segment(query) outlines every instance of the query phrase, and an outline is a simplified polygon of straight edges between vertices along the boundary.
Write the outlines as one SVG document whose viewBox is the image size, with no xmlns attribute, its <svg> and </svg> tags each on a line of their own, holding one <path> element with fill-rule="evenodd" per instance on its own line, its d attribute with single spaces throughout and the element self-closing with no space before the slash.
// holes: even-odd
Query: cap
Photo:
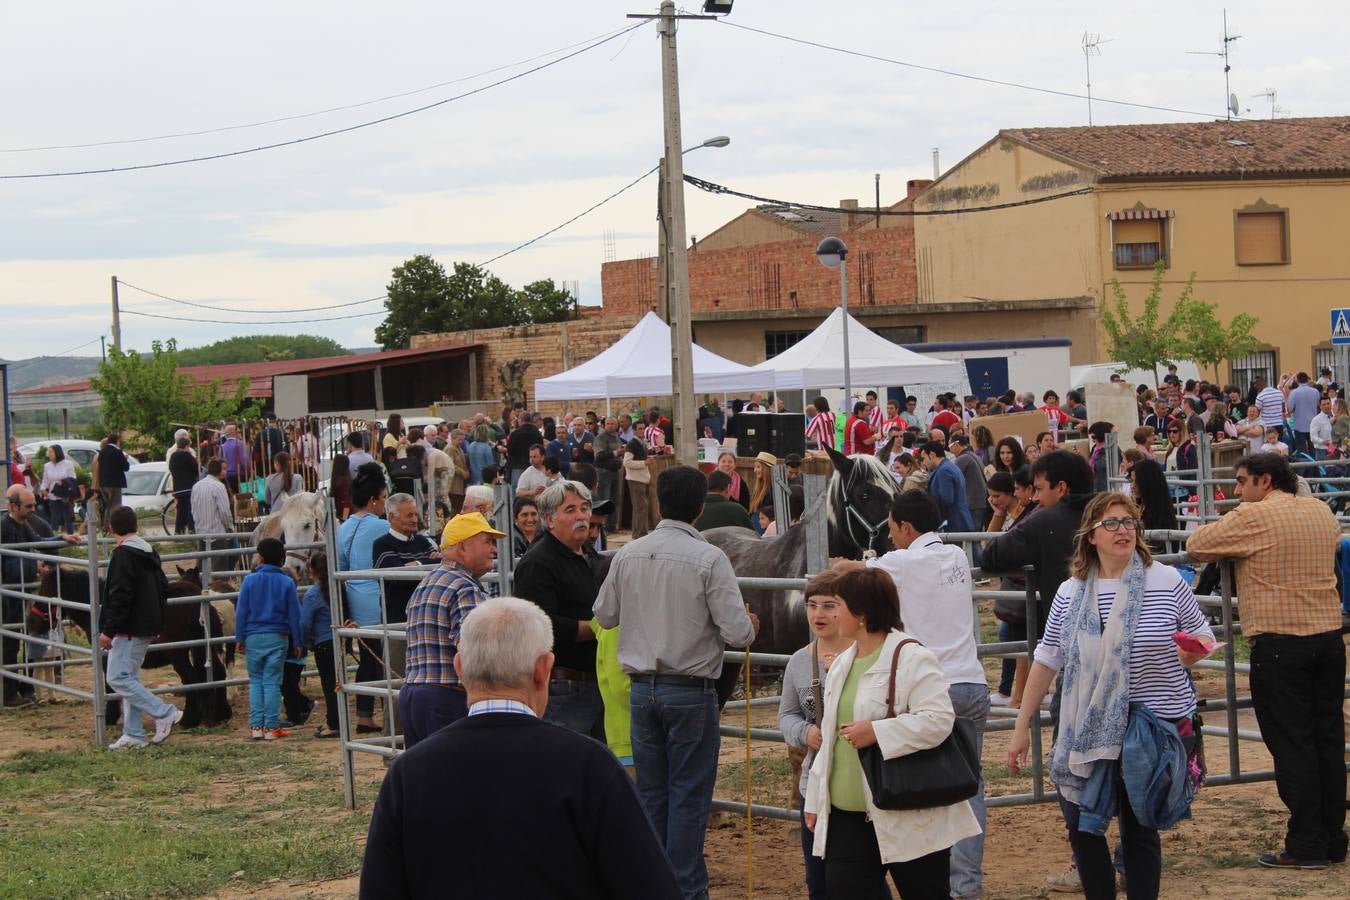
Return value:
<svg viewBox="0 0 1350 900">
<path fill-rule="evenodd" d="M 480 512 L 457 515 L 447 523 L 442 534 L 440 547 L 445 549 L 460 543 L 480 533 L 487 533 L 496 538 L 502 538 L 506 536 L 503 532 L 496 530 L 492 526 Z"/>
<path fill-rule="evenodd" d="M 593 502 L 591 506 L 591 515 L 608 515 L 615 510 L 615 502 L 611 499 L 607 498 L 599 500 Z"/>
</svg>

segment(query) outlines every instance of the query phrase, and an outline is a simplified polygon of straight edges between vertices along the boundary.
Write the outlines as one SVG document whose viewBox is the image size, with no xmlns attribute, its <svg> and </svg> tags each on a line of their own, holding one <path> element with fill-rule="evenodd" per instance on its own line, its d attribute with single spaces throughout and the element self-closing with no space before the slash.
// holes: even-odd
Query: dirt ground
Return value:
<svg viewBox="0 0 1350 900">
<path fill-rule="evenodd" d="M 1280 897 L 1350 897 L 1350 871 L 1340 865 L 1321 872 L 1276 872 L 1256 866 L 1256 855 L 1279 847 L 1285 814 L 1271 782 L 1203 789 L 1194 806 L 1194 819 L 1163 835 L 1164 897 L 1221 896 L 1228 900 Z M 803 897 L 802 862 L 797 823 L 756 818 L 749 840 L 743 815 L 715 814 L 709 830 L 707 850 L 713 897 L 749 897 L 747 847 L 752 846 L 753 896 L 766 900 Z M 1055 804 L 990 809 L 985 862 L 986 893 L 989 898 L 1027 898 L 1047 896 L 1042 887 L 1045 877 L 1067 868 L 1069 856 L 1062 822 Z M 89 744 L 93 731 L 89 704 L 67 701 L 0 715 L 0 760 L 24 750 L 71 749 Z M 788 805 L 792 790 L 782 746 L 758 741 L 753 746 L 756 802 Z M 355 897 L 358 880 L 350 878 L 308 883 L 272 882 L 234 893 L 225 886 L 217 897 Z M 984 755 L 991 796 L 1029 790 L 1030 780 L 1010 778 L 1003 764 L 1008 732 L 989 734 Z M 744 799 L 744 739 L 725 738 L 718 797 Z M 358 783 L 367 803 L 384 772 L 379 759 L 358 756 Z M 333 783 L 341 784 L 340 756 L 331 743 L 297 738 L 305 753 L 331 761 Z M 1268 771 L 1271 761 L 1261 743 L 1242 742 L 1241 763 L 1244 771 Z M 1227 752 L 1221 738 L 1209 737 L 1206 744 L 1212 774 L 1227 771 Z M 237 727 L 227 733 L 175 735 L 174 741 L 247 741 L 247 735 Z M 1206 672 L 1200 684 L 1203 697 L 1221 695 L 1222 683 Z M 756 727 L 774 727 L 775 710 L 756 708 L 752 718 Z M 744 725 L 744 711 L 728 711 L 724 722 Z M 1249 711 L 1239 718 L 1242 729 L 1256 729 Z M 235 693 L 235 710 L 246 708 L 246 699 Z M 1213 714 L 1208 724 L 1223 725 L 1223 714 Z M 157 671 L 146 682 L 158 684 L 164 679 Z"/>
</svg>

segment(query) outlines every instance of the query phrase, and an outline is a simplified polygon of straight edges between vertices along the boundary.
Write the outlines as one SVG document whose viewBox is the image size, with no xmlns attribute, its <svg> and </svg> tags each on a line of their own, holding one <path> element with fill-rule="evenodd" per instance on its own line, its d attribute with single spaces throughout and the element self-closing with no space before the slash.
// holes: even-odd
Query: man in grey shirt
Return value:
<svg viewBox="0 0 1350 900">
<path fill-rule="evenodd" d="M 617 506 L 617 490 L 618 478 L 622 463 L 623 444 L 618 437 L 618 420 L 611 416 L 606 418 L 594 439 L 595 463 L 598 474 L 598 500 L 616 500 L 615 512 L 608 513 L 605 524 L 606 528 L 611 530 L 615 527 Z"/>
<path fill-rule="evenodd" d="M 615 556 L 592 610 L 603 628 L 619 627 L 618 660 L 632 680 L 630 699 L 631 733 L 638 791 L 646 812 L 666 850 L 686 898 L 707 898 L 708 878 L 703 852 L 720 744 L 716 681 L 721 673 L 724 646 L 744 647 L 752 643 L 759 630 L 759 619 L 745 610 L 730 561 L 692 526 L 702 511 L 706 478 L 697 468 L 673 465 L 658 476 L 657 491 L 662 520 L 651 533 L 622 547 Z"/>
<path fill-rule="evenodd" d="M 983 467 L 970 445 L 969 438 L 962 433 L 950 437 L 949 446 L 954 462 L 961 471 L 965 479 L 966 503 L 971 519 L 977 530 L 982 530 L 989 510 L 987 499 L 987 490 Z"/>
</svg>

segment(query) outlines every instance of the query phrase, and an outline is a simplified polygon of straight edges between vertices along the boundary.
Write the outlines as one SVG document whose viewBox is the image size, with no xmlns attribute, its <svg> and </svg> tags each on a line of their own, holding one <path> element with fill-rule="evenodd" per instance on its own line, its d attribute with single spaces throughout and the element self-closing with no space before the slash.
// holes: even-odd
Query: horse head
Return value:
<svg viewBox="0 0 1350 900">
<path fill-rule="evenodd" d="M 188 568 L 175 565 L 179 580 L 181 582 L 196 588 L 199 590 L 202 586 L 200 567 L 196 566 Z"/>
<path fill-rule="evenodd" d="M 869 454 L 844 455 L 830 448 L 826 448 L 835 469 L 829 484 L 829 521 L 830 555 L 860 559 L 868 549 L 880 554 L 892 549 L 888 525 L 891 508 L 899 489 L 886 467 L 878 458 Z"/>
<path fill-rule="evenodd" d="M 323 540 L 322 521 L 325 511 L 325 498 L 322 493 L 302 492 L 286 498 L 273 513 L 263 520 L 254 534 L 254 543 L 266 537 L 274 537 L 283 541 L 287 548 L 284 568 L 300 581 L 304 579 L 307 565 L 313 550 L 300 546 L 319 542 Z"/>
</svg>

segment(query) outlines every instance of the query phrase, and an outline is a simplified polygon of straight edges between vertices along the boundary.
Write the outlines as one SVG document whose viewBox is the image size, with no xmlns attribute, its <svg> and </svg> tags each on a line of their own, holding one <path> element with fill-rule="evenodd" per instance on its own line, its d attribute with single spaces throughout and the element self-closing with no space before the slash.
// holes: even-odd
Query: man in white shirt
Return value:
<svg viewBox="0 0 1350 900">
<path fill-rule="evenodd" d="M 989 709 L 988 683 L 977 653 L 972 579 L 968 560 L 960 545 L 944 543 L 937 532 L 943 519 L 934 500 L 924 491 L 905 491 L 895 500 L 888 522 L 891 540 L 897 549 L 870 561 L 833 560 L 834 569 L 876 567 L 891 576 L 899 592 L 901 618 L 906 632 L 917 638 L 939 658 L 946 676 L 955 715 L 970 719 L 976 727 L 977 747 L 982 753 L 983 733 Z M 981 825 L 981 834 L 962 840 L 951 848 L 950 887 L 952 898 L 983 897 L 982 876 L 986 806 L 982 787 L 969 802 Z"/>
<path fill-rule="evenodd" d="M 516 496 L 535 497 L 541 493 L 551 483 L 551 479 L 544 469 L 544 449 L 542 445 L 536 444 L 528 448 L 530 467 L 523 471 L 516 486 Z"/>
<path fill-rule="evenodd" d="M 200 534 L 231 533 L 235 530 L 228 490 L 224 482 L 225 462 L 219 456 L 210 460 L 207 465 L 207 476 L 198 480 L 194 485 L 189 495 L 195 532 Z M 233 543 L 227 539 L 217 538 L 205 541 L 205 549 L 226 549 Z M 220 566 L 228 569 L 228 564 Z"/>
<path fill-rule="evenodd" d="M 1314 457 L 1318 460 L 1325 460 L 1329 455 L 1333 438 L 1332 429 L 1332 419 L 1333 413 L 1332 402 L 1330 398 L 1321 398 L 1319 405 L 1319 411 L 1312 419 L 1310 425 L 1310 440 Z"/>
</svg>

